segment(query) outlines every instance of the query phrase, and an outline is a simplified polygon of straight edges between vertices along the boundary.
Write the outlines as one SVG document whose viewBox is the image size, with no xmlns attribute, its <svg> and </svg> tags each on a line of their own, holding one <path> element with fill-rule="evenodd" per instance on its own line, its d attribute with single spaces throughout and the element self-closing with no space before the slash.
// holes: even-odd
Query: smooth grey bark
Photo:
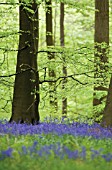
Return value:
<svg viewBox="0 0 112 170">
<path fill-rule="evenodd" d="M 65 44 L 64 39 L 64 3 L 61 2 L 60 5 L 60 44 L 63 48 Z M 66 117 L 67 115 L 67 97 L 63 97 L 62 100 L 62 116 Z M 65 58 L 63 55 L 63 66 L 62 70 L 63 76 L 65 76 L 66 78 L 67 74 L 67 70 Z M 67 82 L 67 79 L 63 79 L 62 84 L 62 90 L 64 90 Z"/>
</svg>

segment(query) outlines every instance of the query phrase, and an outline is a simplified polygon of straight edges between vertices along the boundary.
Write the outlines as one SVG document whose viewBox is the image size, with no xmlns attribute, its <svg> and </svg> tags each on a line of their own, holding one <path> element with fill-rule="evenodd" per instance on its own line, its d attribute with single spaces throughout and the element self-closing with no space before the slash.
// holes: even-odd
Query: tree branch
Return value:
<svg viewBox="0 0 112 170">
<path fill-rule="evenodd" d="M 98 87 L 94 87 L 94 90 L 101 91 L 108 91 L 108 88 L 106 87 L 100 86 L 96 86 Z"/>
<path fill-rule="evenodd" d="M 81 81 L 74 77 L 75 76 L 84 75 L 85 74 L 86 76 L 86 73 L 80 73 L 82 74 L 74 74 L 66 76 L 61 76 L 54 80 L 45 80 L 46 76 L 45 74 L 44 76 L 44 80 L 43 81 L 39 81 L 39 84 L 48 83 L 52 82 L 53 83 L 54 82 L 55 83 L 59 81 L 60 79 L 60 83 L 63 79 L 71 78 L 80 84 L 85 85 L 88 83 L 82 83 Z M 22 66 L 20 67 L 25 66 L 29 68 L 20 71 L 20 72 L 12 74 L 0 76 L 0 78 L 6 78 L 18 75 L 19 74 L 23 73 L 27 71 L 32 70 L 34 72 L 36 72 L 36 70 L 28 65 L 26 64 L 22 65 L 20 65 Z M 87 73 L 91 73 L 95 71 L 90 71 L 92 72 L 87 72 Z M 45 71 L 46 73 L 46 68 Z"/>
<path fill-rule="evenodd" d="M 32 70 L 32 68 L 28 68 L 28 69 L 23 70 L 19 72 L 12 74 L 0 76 L 0 78 L 6 78 L 10 77 L 23 73 L 27 71 Z"/>
<path fill-rule="evenodd" d="M 77 79 L 73 77 L 75 76 L 73 75 L 70 75 L 66 76 L 61 76 L 54 80 L 47 80 L 39 81 L 39 84 L 42 84 L 47 82 L 50 83 L 50 82 L 55 83 L 59 81 L 60 79 L 64 79 L 71 78 L 79 83 L 83 85 L 86 85 L 88 83 L 83 83 Z"/>
<path fill-rule="evenodd" d="M 0 3 L 0 5 L 19 5 L 21 3 L 11 3 L 5 2 L 7 3 L 3 2 L 5 3 Z"/>
</svg>

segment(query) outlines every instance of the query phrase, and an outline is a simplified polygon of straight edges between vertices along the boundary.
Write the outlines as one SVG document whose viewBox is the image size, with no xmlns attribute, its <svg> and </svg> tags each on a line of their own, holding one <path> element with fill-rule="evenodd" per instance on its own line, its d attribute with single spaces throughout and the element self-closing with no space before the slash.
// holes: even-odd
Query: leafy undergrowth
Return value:
<svg viewBox="0 0 112 170">
<path fill-rule="evenodd" d="M 65 122 L 59 123 L 51 121 L 47 123 L 43 122 L 38 125 L 17 124 L 15 123 L 10 124 L 6 121 L 1 121 L 0 124 L 0 170 L 8 169 L 9 170 L 33 170 L 31 169 L 38 170 L 46 170 L 50 169 L 55 170 L 73 170 L 71 169 L 82 170 L 89 169 L 93 170 L 94 168 L 97 170 L 112 170 L 112 129 L 104 128 L 97 124 L 90 125 L 85 123 L 80 123 L 74 122 L 66 124 Z"/>
</svg>

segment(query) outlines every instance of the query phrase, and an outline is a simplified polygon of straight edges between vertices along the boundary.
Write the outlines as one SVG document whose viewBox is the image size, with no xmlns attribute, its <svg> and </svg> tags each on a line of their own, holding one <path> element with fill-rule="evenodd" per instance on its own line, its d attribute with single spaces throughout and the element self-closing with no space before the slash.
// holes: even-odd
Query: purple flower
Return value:
<svg viewBox="0 0 112 170">
<path fill-rule="evenodd" d="M 0 160 L 1 160 L 7 157 L 12 157 L 12 155 L 13 149 L 11 148 L 9 148 L 6 150 L 1 151 L 0 156 Z"/>
<path fill-rule="evenodd" d="M 80 157 L 84 159 L 86 159 L 86 149 L 83 145 L 82 147 L 82 150 L 80 154 Z"/>
<path fill-rule="evenodd" d="M 102 148 L 98 150 L 94 150 L 93 147 L 91 150 L 92 154 L 91 155 L 91 159 L 93 159 L 99 156 L 101 156 L 101 154 Z"/>
<path fill-rule="evenodd" d="M 30 148 L 29 146 L 28 149 L 30 152 L 30 154 L 35 153 L 38 142 L 36 141 L 35 140 L 33 144 Z"/>
<path fill-rule="evenodd" d="M 108 162 L 112 161 L 112 153 L 107 153 L 109 154 L 104 154 L 103 153 L 102 158 L 106 159 L 104 160 Z"/>
<path fill-rule="evenodd" d="M 94 124 L 90 125 L 86 123 L 84 123 L 72 122 L 71 124 L 70 120 L 68 120 L 70 123 L 65 123 L 63 119 L 62 123 L 57 123 L 57 120 L 51 120 L 51 117 L 48 123 L 44 122 L 41 123 L 37 125 L 32 126 L 32 125 L 23 124 L 9 123 L 6 121 L 0 121 L 0 134 L 4 134 L 21 135 L 27 135 L 27 134 L 31 135 L 38 134 L 41 136 L 41 134 L 47 134 L 51 133 L 55 135 L 61 136 L 66 134 L 67 135 L 71 135 L 76 137 L 79 136 L 83 137 L 88 136 L 90 136 L 97 139 L 109 138 L 112 139 L 112 128 L 104 128 L 97 124 Z"/>
<path fill-rule="evenodd" d="M 28 155 L 28 152 L 26 146 L 22 146 L 22 153 L 26 155 L 27 153 Z"/>
<path fill-rule="evenodd" d="M 76 150 L 73 151 L 68 148 L 68 147 L 64 146 L 64 151 L 66 155 L 67 155 L 69 159 L 77 159 L 79 156 L 79 152 L 80 151 Z"/>
</svg>

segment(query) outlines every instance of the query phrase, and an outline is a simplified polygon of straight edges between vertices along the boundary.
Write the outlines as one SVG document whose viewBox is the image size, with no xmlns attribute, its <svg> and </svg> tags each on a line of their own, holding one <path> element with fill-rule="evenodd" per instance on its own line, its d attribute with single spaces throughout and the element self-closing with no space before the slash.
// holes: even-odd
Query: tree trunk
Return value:
<svg viewBox="0 0 112 170">
<path fill-rule="evenodd" d="M 104 109 L 104 113 L 102 121 L 102 125 L 107 127 L 111 126 L 112 128 L 112 74 L 111 76 L 110 83 L 107 97 L 106 105 Z"/>
<path fill-rule="evenodd" d="M 102 104 L 103 100 L 106 98 L 105 93 L 104 94 L 103 92 L 105 88 L 107 92 L 108 78 L 107 74 L 108 68 L 108 56 L 109 38 L 109 0 L 105 0 L 99 1 L 100 0 L 95 0 L 95 35 L 94 39 L 95 45 L 95 49 L 94 60 L 95 70 L 96 70 L 94 75 L 95 81 L 94 87 L 93 104 L 94 108 L 95 108 L 100 104 Z M 97 96 L 101 93 L 102 93 L 102 95 L 101 98 L 97 98 Z M 98 114 L 99 115 L 98 111 L 95 112 L 96 118 Z"/>
<path fill-rule="evenodd" d="M 38 41 L 38 35 L 39 37 L 38 30 L 38 6 L 34 0 L 32 3 L 26 4 L 22 2 L 22 3 L 19 8 L 19 12 L 20 16 L 19 19 L 20 29 L 19 44 L 19 48 L 17 58 L 17 62 L 16 73 L 14 89 L 13 99 L 12 108 L 12 115 L 10 119 L 10 122 L 14 121 L 18 123 L 25 123 L 23 122 L 35 124 L 33 123 L 38 123 L 39 119 L 39 113 L 38 109 L 39 101 L 39 78 L 37 65 L 37 61 Z"/>
<path fill-rule="evenodd" d="M 53 35 L 53 31 L 52 16 L 52 1 L 50 0 L 46 0 L 46 43 L 48 48 L 50 49 L 50 47 L 54 47 Z M 53 111 L 54 109 L 57 110 L 57 105 L 56 90 L 56 83 L 50 82 L 49 85 L 49 89 L 50 105 L 52 109 L 53 107 Z M 49 68 L 49 76 L 51 79 L 52 80 L 56 78 L 56 74 L 54 68 L 50 67 L 52 68 Z M 49 51 L 48 54 L 48 59 L 50 60 L 54 60 L 55 58 L 55 54 Z"/>
<path fill-rule="evenodd" d="M 61 2 L 60 5 L 60 44 L 63 48 L 65 44 L 64 43 L 64 3 Z M 66 117 L 67 115 L 67 97 L 63 97 L 62 100 L 62 116 Z M 62 68 L 63 76 L 65 76 L 66 78 L 67 74 L 67 70 L 65 58 L 63 55 L 63 70 Z M 65 90 L 66 82 L 67 84 L 67 79 L 64 79 L 62 82 L 62 90 Z"/>
</svg>

